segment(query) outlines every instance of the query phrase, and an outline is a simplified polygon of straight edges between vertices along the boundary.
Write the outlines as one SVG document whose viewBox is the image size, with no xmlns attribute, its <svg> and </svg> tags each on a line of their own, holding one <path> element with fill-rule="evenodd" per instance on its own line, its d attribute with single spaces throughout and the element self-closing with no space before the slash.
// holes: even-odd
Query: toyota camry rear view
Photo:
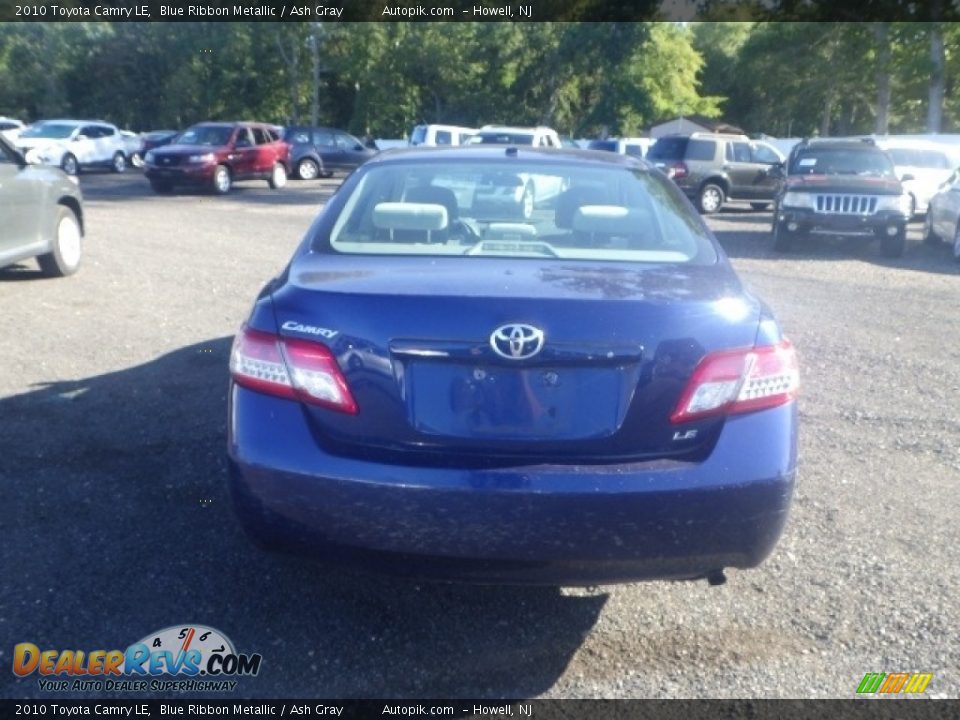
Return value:
<svg viewBox="0 0 960 720">
<path fill-rule="evenodd" d="M 318 216 L 285 270 L 262 290 L 232 349 L 228 448 L 231 491 L 239 517 L 249 533 L 264 546 L 357 566 L 414 576 L 466 581 L 577 585 L 666 578 L 723 580 L 725 567 L 755 567 L 770 553 L 782 532 L 793 492 L 796 458 L 798 368 L 794 350 L 766 305 L 744 289 L 716 241 L 684 195 L 663 174 L 635 158 L 583 151 L 472 146 L 383 152 L 350 176 Z"/>
</svg>

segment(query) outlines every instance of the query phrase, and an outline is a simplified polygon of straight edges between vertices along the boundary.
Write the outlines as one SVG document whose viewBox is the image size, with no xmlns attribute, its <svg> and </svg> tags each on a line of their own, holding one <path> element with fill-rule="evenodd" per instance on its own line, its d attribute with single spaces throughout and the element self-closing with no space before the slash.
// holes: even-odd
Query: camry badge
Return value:
<svg viewBox="0 0 960 720">
<path fill-rule="evenodd" d="M 540 352 L 544 344 L 545 336 L 543 331 L 531 325 L 515 323 L 511 323 L 496 328 L 490 336 L 490 345 L 494 352 L 504 358 L 514 360 L 521 360 L 531 358 Z"/>
</svg>

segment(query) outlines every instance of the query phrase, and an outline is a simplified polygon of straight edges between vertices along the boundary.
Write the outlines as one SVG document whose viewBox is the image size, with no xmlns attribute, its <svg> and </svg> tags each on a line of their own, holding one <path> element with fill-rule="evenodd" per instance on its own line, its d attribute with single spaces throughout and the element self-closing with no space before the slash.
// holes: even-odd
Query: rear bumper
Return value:
<svg viewBox="0 0 960 720">
<path fill-rule="evenodd" d="M 327 454 L 318 446 L 299 405 L 233 386 L 231 393 L 229 452 L 230 486 L 237 513 L 248 534 L 269 547 L 416 577 L 483 582 L 575 585 L 671 578 L 696 578 L 725 567 L 754 567 L 769 554 L 783 530 L 793 491 L 796 455 L 796 404 L 729 419 L 711 456 L 702 463 L 650 462 L 597 466 L 543 465 L 488 469 L 467 469 L 389 465 Z"/>
</svg>

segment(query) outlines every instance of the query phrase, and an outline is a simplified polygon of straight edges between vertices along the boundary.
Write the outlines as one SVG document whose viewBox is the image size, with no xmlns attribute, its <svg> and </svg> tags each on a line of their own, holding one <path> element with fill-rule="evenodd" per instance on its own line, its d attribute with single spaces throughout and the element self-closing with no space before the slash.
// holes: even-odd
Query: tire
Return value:
<svg viewBox="0 0 960 720">
<path fill-rule="evenodd" d="M 784 253 L 792 250 L 797 233 L 792 233 L 785 229 L 780 222 L 775 222 L 773 228 L 773 247 L 776 252 Z"/>
<path fill-rule="evenodd" d="M 111 163 L 111 170 L 115 173 L 122 173 L 126 170 L 127 164 L 126 157 L 120 152 L 114 153 Z"/>
<path fill-rule="evenodd" d="M 37 260 L 43 274 L 48 277 L 61 277 L 74 274 L 80 266 L 82 255 L 82 234 L 77 216 L 71 209 L 64 206 L 60 206 L 56 224 L 56 234 L 54 238 L 51 252 L 38 257 Z"/>
<path fill-rule="evenodd" d="M 302 180 L 312 180 L 321 176 L 321 169 L 317 161 L 311 158 L 304 158 L 297 164 L 297 177 Z"/>
<path fill-rule="evenodd" d="M 61 167 L 67 175 L 75 176 L 79 174 L 80 169 L 79 164 L 75 156 L 68 152 L 61 160 Z"/>
<path fill-rule="evenodd" d="M 916 197 L 912 194 L 910 194 L 910 208 L 908 217 L 908 221 L 913 219 L 916 215 L 917 208 L 917 204 Z"/>
<path fill-rule="evenodd" d="M 763 211 L 768 209 L 771 203 L 763 202 L 751 202 L 750 205 L 753 210 L 758 211 Z"/>
<path fill-rule="evenodd" d="M 268 181 L 270 188 L 275 189 L 283 188 L 287 183 L 287 174 L 285 166 L 281 163 L 276 163 L 273 169 L 270 177 Z"/>
<path fill-rule="evenodd" d="M 232 186 L 232 177 L 229 168 L 224 165 L 218 165 L 215 169 L 213 177 L 212 189 L 215 194 L 222 195 L 228 194 Z"/>
<path fill-rule="evenodd" d="M 708 215 L 718 212 L 722 207 L 726 198 L 724 190 L 720 185 L 708 182 L 703 185 L 698 193 L 697 204 L 699 211 L 703 214 Z"/>
<path fill-rule="evenodd" d="M 154 180 L 150 180 L 150 185 L 154 192 L 158 194 L 167 194 L 171 192 L 172 186 L 168 183 L 162 181 Z"/>
<path fill-rule="evenodd" d="M 883 256 L 893 258 L 900 257 L 904 254 L 906 243 L 906 228 L 902 226 L 896 234 L 892 236 L 885 234 L 881 237 L 881 252 Z"/>
<path fill-rule="evenodd" d="M 532 217 L 535 206 L 535 192 L 532 184 L 528 183 L 524 188 L 523 194 L 521 198 L 521 202 L 520 209 L 522 218 L 528 220 Z"/>
<path fill-rule="evenodd" d="M 931 209 L 928 208 L 928 211 L 924 222 L 923 239 L 924 244 L 935 246 L 940 244 L 943 240 L 934 232 L 932 224 L 932 216 Z"/>
</svg>

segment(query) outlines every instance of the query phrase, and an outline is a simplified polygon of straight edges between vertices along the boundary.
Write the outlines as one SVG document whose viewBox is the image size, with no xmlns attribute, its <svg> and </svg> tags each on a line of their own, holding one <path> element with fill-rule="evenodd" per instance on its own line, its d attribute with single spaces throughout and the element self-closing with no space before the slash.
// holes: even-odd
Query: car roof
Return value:
<svg viewBox="0 0 960 720">
<path fill-rule="evenodd" d="M 814 140 L 810 140 L 805 143 L 801 142 L 794 147 L 798 151 L 806 148 L 826 148 L 859 151 L 866 151 L 881 152 L 885 151 L 871 140 L 829 139 L 818 139 Z"/>
<path fill-rule="evenodd" d="M 480 128 L 478 132 L 483 132 L 487 131 L 496 132 L 555 132 L 552 128 L 544 126 L 517 126 L 495 125 L 485 125 Z"/>
<path fill-rule="evenodd" d="M 463 145 L 434 147 L 398 148 L 381 152 L 366 162 L 366 166 L 381 164 L 401 164 L 407 162 L 483 160 L 501 160 L 506 163 L 521 159 L 560 164 L 572 161 L 597 167 L 614 165 L 616 166 L 653 168 L 648 162 L 635 157 L 607 152 L 572 148 L 538 148 L 525 145 Z"/>
</svg>

